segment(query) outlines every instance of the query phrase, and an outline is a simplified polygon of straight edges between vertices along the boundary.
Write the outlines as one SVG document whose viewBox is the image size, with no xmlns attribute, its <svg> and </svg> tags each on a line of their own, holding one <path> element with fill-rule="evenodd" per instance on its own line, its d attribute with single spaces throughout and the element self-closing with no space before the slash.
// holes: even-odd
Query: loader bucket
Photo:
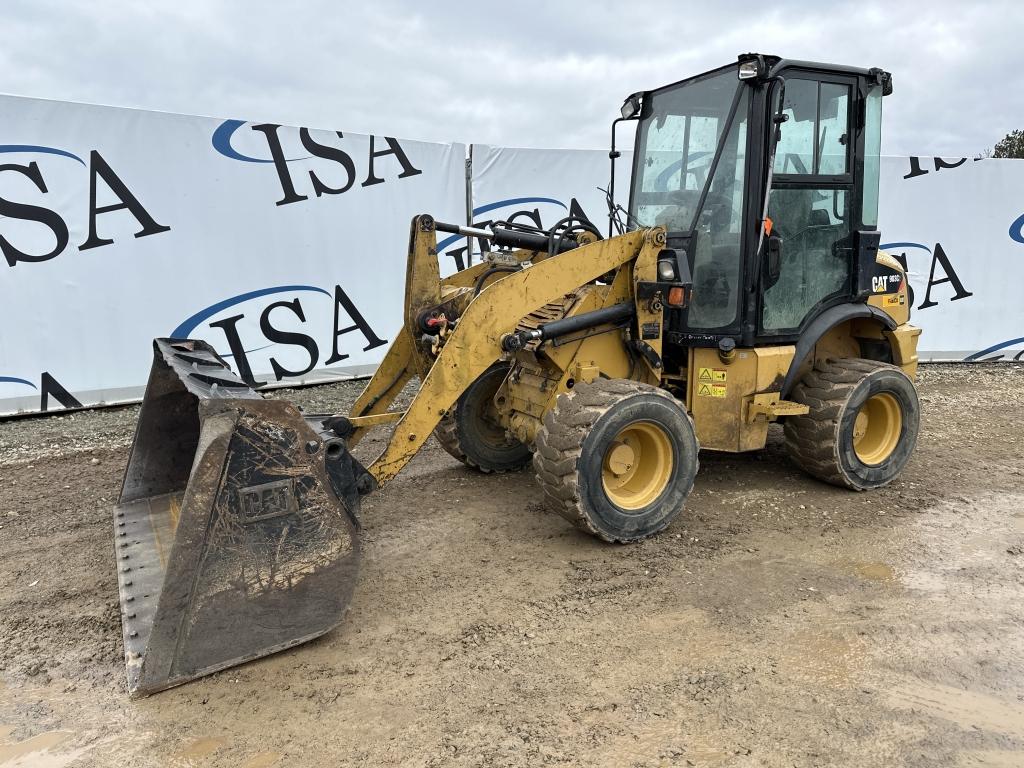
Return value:
<svg viewBox="0 0 1024 768">
<path fill-rule="evenodd" d="M 234 374 L 210 346 L 199 340 L 155 339 L 154 359 L 115 515 L 115 546 L 129 694 L 146 695 L 304 642 L 330 631 L 341 619 L 351 595 L 359 564 L 358 488 L 368 492 L 374 482 L 339 439 L 285 401 L 264 399 Z"/>
</svg>

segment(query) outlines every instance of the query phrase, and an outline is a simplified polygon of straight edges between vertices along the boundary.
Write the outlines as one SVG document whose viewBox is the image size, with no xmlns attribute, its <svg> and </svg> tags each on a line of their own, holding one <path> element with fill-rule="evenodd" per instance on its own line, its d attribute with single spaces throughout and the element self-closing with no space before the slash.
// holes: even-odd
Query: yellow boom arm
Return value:
<svg viewBox="0 0 1024 768">
<path fill-rule="evenodd" d="M 407 273 L 405 325 L 370 382 L 352 409 L 350 420 L 356 429 L 348 443 L 353 446 L 377 420 L 367 419 L 384 413 L 409 379 L 416 375 L 423 377 L 420 389 L 408 409 L 399 418 L 392 439 L 367 470 L 382 484 L 391 479 L 410 461 L 457 399 L 487 368 L 502 357 L 501 339 L 513 331 L 522 317 L 638 257 L 645 239 L 645 231 L 631 232 L 613 239 L 598 241 L 539 261 L 497 280 L 475 297 L 469 289 L 491 264 L 480 264 L 443 280 L 439 279 L 433 218 L 422 214 L 413 220 Z M 418 342 L 423 334 L 420 324 L 423 313 L 442 304 L 450 293 L 453 303 L 468 302 L 435 357 Z M 519 252 L 525 260 L 531 253 Z"/>
</svg>

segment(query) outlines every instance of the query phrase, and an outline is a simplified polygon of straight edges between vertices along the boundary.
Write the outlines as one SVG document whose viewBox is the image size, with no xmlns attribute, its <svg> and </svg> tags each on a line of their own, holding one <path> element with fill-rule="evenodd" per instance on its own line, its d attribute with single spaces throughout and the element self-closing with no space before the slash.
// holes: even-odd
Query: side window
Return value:
<svg viewBox="0 0 1024 768">
<path fill-rule="evenodd" d="M 817 94 L 818 82 L 798 79 L 786 79 L 783 112 L 788 116 L 788 120 L 782 124 L 781 137 L 776 147 L 774 174 L 813 174 L 815 137 L 814 129 L 817 112 Z"/>
<path fill-rule="evenodd" d="M 829 83 L 821 83 L 819 93 L 818 128 L 818 173 L 824 175 L 841 175 L 846 173 L 848 169 L 849 124 L 848 119 L 850 95 L 850 89 L 848 85 Z"/>
<path fill-rule="evenodd" d="M 845 189 L 826 189 L 807 186 L 771 190 L 768 213 L 773 222 L 773 228 L 783 239 L 782 262 L 779 280 L 764 293 L 762 324 L 766 331 L 784 331 L 798 329 L 809 311 L 822 300 L 847 288 L 851 265 L 849 243 L 850 234 L 849 197 Z"/>
<path fill-rule="evenodd" d="M 793 76 L 786 79 L 782 112 L 789 117 L 782 125 L 773 168 L 777 183 L 770 192 L 768 211 L 774 230 L 782 239 L 781 268 L 778 281 L 763 293 L 761 327 L 764 332 L 786 334 L 796 331 L 818 304 L 849 290 L 852 259 L 852 183 L 850 162 L 851 132 L 850 124 L 852 89 L 849 83 L 821 81 Z"/>
<path fill-rule="evenodd" d="M 789 118 L 782 126 L 782 137 L 776 149 L 774 174 L 801 174 L 842 175 L 849 171 L 849 117 L 850 87 L 844 84 L 794 78 L 786 81 L 783 111 Z"/>
<path fill-rule="evenodd" d="M 879 193 L 881 132 L 882 98 L 882 85 L 877 85 L 868 92 L 865 109 L 863 201 L 862 219 L 865 226 L 872 227 L 877 225 Z"/>
</svg>

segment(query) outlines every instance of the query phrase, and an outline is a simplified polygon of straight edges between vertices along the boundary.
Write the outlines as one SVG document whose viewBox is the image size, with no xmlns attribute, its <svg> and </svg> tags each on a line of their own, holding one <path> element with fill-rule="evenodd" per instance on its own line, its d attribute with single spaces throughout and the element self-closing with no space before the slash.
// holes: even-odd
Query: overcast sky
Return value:
<svg viewBox="0 0 1024 768">
<path fill-rule="evenodd" d="M 0 50 L 0 92 L 422 139 L 542 147 L 600 148 L 607 146 L 609 125 L 625 95 L 676 80 L 728 62 L 745 51 L 887 69 L 894 74 L 895 93 L 885 101 L 883 151 L 887 154 L 973 156 L 1024 123 L 1024 3 L 1018 2 L 772 2 L 557 2 L 415 2 L 399 0 L 282 2 L 162 0 L 3 0 L 4 44 Z"/>
</svg>

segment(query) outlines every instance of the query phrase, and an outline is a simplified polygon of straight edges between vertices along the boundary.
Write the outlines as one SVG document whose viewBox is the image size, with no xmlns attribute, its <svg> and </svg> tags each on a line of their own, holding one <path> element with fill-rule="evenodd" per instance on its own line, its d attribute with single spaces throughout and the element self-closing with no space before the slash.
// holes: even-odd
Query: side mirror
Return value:
<svg viewBox="0 0 1024 768">
<path fill-rule="evenodd" d="M 772 234 L 767 239 L 766 258 L 764 278 L 764 289 L 769 288 L 777 282 L 781 273 L 782 259 L 782 251 L 783 239 L 777 234 Z"/>
<path fill-rule="evenodd" d="M 789 116 L 784 113 L 786 84 L 784 78 L 780 76 L 776 76 L 773 80 L 773 87 L 777 88 L 777 106 L 776 111 L 772 118 L 772 122 L 774 126 L 772 150 L 772 158 L 774 158 L 774 147 L 781 140 L 782 130 L 782 124 L 788 120 Z"/>
</svg>

